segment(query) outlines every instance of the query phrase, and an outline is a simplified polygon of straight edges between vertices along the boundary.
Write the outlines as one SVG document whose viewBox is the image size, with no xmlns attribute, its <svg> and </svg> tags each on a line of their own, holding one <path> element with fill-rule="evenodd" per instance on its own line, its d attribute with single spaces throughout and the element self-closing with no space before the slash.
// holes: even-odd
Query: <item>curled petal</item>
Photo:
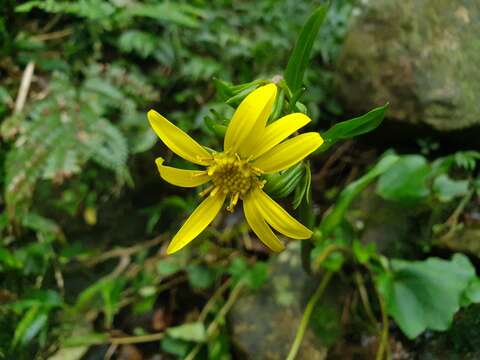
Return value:
<svg viewBox="0 0 480 360">
<path fill-rule="evenodd" d="M 238 153 L 244 157 L 249 157 L 252 146 L 261 139 L 267 120 L 272 110 L 273 104 L 276 96 L 277 88 L 275 84 L 269 84 L 258 88 L 249 94 L 241 103 L 234 114 L 227 129 L 224 141 L 224 150 L 234 153 Z"/>
<path fill-rule="evenodd" d="M 315 132 L 311 132 L 302 134 L 287 140 L 274 147 L 262 155 L 253 162 L 252 165 L 266 173 L 271 173 L 280 171 L 286 169 L 299 162 L 318 148 L 323 142 L 323 140 L 319 134 Z"/>
<path fill-rule="evenodd" d="M 257 158 L 284 140 L 298 130 L 303 127 L 311 121 L 309 117 L 301 113 L 294 113 L 282 117 L 266 127 L 265 131 L 262 137 L 253 147 L 251 154 L 252 159 Z"/>
<path fill-rule="evenodd" d="M 312 231 L 299 222 L 294 218 L 277 203 L 261 190 L 257 190 L 252 198 L 254 199 L 256 207 L 259 209 L 261 215 L 266 221 L 266 222 L 276 230 L 286 236 L 295 239 L 307 239 L 311 237 Z"/>
<path fill-rule="evenodd" d="M 150 110 L 147 115 L 149 121 L 152 128 L 166 146 L 179 156 L 193 163 L 203 165 L 208 165 L 212 156 L 208 151 L 182 130 L 173 124 L 164 117 L 154 110 Z"/>
<path fill-rule="evenodd" d="M 222 207 L 226 196 L 222 192 L 218 192 L 215 196 L 209 196 L 199 205 L 185 222 L 170 243 L 167 249 L 167 254 L 171 254 L 181 249 L 185 246 L 201 233 L 215 218 Z"/>
<path fill-rule="evenodd" d="M 251 195 L 250 195 L 245 198 L 243 204 L 244 214 L 249 225 L 253 231 L 264 244 L 273 251 L 279 252 L 284 250 L 284 246 L 278 238 L 264 220 Z"/>
<path fill-rule="evenodd" d="M 210 180 L 210 177 L 208 176 L 206 171 L 194 170 L 185 170 L 163 165 L 164 159 L 160 157 L 155 160 L 161 177 L 166 181 L 173 185 L 183 187 L 196 187 L 206 183 Z"/>
</svg>

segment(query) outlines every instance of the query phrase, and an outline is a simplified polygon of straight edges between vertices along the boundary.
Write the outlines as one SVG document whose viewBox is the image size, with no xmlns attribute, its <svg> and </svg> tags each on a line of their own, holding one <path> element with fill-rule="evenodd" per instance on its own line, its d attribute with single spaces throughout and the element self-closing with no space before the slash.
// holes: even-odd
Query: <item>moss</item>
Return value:
<svg viewBox="0 0 480 360">
<path fill-rule="evenodd" d="M 477 351 L 480 349 L 480 305 L 474 305 L 467 308 L 459 314 L 451 329 L 447 333 L 445 336 L 447 341 L 447 345 L 451 346 L 457 353 L 467 353 Z"/>
<path fill-rule="evenodd" d="M 393 119 L 405 122 L 426 124 L 438 130 L 449 130 L 466 128 L 480 123 L 480 107 L 478 99 L 480 92 L 480 73 L 477 68 L 480 61 L 480 8 L 471 1 L 429 0 L 422 1 L 410 0 L 400 1 L 378 0 L 366 3 L 347 36 L 339 67 L 338 83 L 341 97 L 347 109 L 353 112 L 365 111 L 386 101 L 390 101 L 391 105 L 389 115 Z"/>
</svg>

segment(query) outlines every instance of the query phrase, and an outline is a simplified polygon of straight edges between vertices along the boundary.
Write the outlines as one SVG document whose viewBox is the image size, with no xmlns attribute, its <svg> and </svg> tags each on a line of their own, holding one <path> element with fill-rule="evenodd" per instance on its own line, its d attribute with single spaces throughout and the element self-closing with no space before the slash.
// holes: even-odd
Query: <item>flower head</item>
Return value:
<svg viewBox="0 0 480 360">
<path fill-rule="evenodd" d="M 205 198 L 185 222 L 169 244 L 167 253 L 171 254 L 181 249 L 201 233 L 215 218 L 228 197 L 227 210 L 233 211 L 239 201 L 243 201 L 243 209 L 247 222 L 261 241 L 273 251 L 282 251 L 284 246 L 273 232 L 271 227 L 288 237 L 295 239 L 309 239 L 312 232 L 292 217 L 262 190 L 265 183 L 261 175 L 282 171 L 297 163 L 314 151 L 324 142 L 317 132 L 306 133 L 287 139 L 291 135 L 311 121 L 303 113 L 294 113 L 283 117 L 267 126 L 267 120 L 271 113 L 277 90 L 276 85 L 268 84 L 253 91 L 243 100 L 235 112 L 226 131 L 223 152 L 216 152 L 206 149 L 184 132 L 154 110 L 148 111 L 148 119 L 153 129 L 168 148 L 186 160 L 205 167 L 205 170 L 186 170 L 165 166 L 163 158 L 157 158 L 156 163 L 161 176 L 166 181 L 174 185 L 184 187 L 194 187 L 210 183 L 201 193 Z"/>
</svg>

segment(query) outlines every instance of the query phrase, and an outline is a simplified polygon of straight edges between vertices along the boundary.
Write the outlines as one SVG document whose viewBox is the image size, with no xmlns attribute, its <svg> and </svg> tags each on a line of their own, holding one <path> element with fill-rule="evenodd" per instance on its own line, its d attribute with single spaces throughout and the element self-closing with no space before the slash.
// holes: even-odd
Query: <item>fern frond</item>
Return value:
<svg viewBox="0 0 480 360">
<path fill-rule="evenodd" d="M 17 218 L 28 211 L 37 180 L 45 179 L 60 183 L 65 179 L 79 173 L 88 161 L 92 160 L 107 169 L 114 171 L 119 179 L 127 181 L 129 177 L 126 165 L 128 156 L 127 140 L 119 128 L 103 117 L 115 103 L 122 103 L 124 95 L 111 84 L 98 88 L 99 83 L 88 78 L 80 89 L 76 89 L 65 76 L 56 76 L 50 85 L 51 95 L 45 99 L 31 106 L 28 119 L 24 117 L 18 136 L 6 158 L 6 175 L 5 198 L 10 219 Z M 108 91 L 113 96 L 106 96 Z"/>
</svg>

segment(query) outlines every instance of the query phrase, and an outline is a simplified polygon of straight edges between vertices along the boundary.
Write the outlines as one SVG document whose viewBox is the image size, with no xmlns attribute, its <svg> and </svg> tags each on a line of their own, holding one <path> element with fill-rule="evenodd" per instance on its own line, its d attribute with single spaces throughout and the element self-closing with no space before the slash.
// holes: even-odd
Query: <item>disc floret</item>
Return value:
<svg viewBox="0 0 480 360">
<path fill-rule="evenodd" d="M 218 153 L 213 156 L 213 163 L 207 169 L 207 174 L 211 177 L 213 184 L 210 194 L 214 195 L 219 192 L 230 196 L 230 203 L 226 210 L 233 211 L 238 199 L 242 199 L 255 187 L 263 188 L 263 182 L 258 178 L 260 171 L 251 166 L 248 161 L 241 158 L 238 154 Z"/>
</svg>

